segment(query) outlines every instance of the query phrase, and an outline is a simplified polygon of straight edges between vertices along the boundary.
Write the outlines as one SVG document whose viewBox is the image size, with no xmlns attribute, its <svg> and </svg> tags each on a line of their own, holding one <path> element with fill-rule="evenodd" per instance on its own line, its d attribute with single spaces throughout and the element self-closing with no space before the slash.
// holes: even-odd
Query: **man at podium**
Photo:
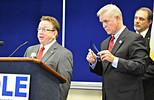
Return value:
<svg viewBox="0 0 154 100">
<path fill-rule="evenodd" d="M 67 79 L 67 82 L 63 84 L 60 84 L 60 95 L 59 100 L 66 100 L 67 96 L 70 86 L 72 77 L 73 65 L 73 56 L 71 52 L 67 49 L 61 46 L 56 40 L 56 39 L 58 36 L 58 35 L 60 28 L 59 22 L 54 18 L 49 16 L 42 16 L 42 17 L 37 29 L 38 31 L 38 32 L 37 36 L 40 43 L 36 45 L 28 47 L 24 55 L 26 57 L 32 57 L 40 60 L 53 69 L 60 74 L 65 78 Z"/>
</svg>

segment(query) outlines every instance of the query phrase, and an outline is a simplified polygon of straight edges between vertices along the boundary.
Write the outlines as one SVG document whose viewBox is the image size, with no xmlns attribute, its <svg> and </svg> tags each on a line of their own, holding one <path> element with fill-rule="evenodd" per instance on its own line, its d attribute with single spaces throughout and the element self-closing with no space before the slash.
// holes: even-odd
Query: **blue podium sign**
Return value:
<svg viewBox="0 0 154 100">
<path fill-rule="evenodd" d="M 29 100 L 29 95 L 30 79 L 30 75 L 20 74 L 0 74 L 0 100 Z"/>
</svg>

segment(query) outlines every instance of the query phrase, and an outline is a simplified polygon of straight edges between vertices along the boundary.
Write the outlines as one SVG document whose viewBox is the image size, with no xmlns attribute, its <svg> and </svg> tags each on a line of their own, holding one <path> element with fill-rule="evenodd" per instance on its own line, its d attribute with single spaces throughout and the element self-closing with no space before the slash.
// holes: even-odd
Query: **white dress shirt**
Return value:
<svg viewBox="0 0 154 100">
<path fill-rule="evenodd" d="M 149 28 L 147 28 L 147 29 L 140 33 L 136 31 L 137 34 L 141 34 L 143 37 L 144 38 L 145 38 L 147 31 L 148 33 Z"/>
<path fill-rule="evenodd" d="M 44 49 L 42 57 L 43 57 L 43 56 L 47 51 L 56 41 L 55 39 L 54 41 L 53 41 L 50 43 L 44 46 L 45 49 Z M 40 48 L 40 50 L 43 45 L 41 43 Z"/>
</svg>

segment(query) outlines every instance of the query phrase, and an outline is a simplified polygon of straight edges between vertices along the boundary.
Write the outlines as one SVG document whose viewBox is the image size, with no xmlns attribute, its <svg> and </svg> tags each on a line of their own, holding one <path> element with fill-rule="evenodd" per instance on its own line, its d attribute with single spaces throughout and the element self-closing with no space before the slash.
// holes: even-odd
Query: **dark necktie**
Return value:
<svg viewBox="0 0 154 100">
<path fill-rule="evenodd" d="M 115 37 L 113 35 L 111 39 L 111 41 L 110 39 L 108 50 L 111 52 L 114 45 L 114 41 Z"/>
<path fill-rule="evenodd" d="M 44 48 L 45 50 L 44 45 L 40 50 L 37 56 L 37 59 L 40 60 L 41 59 L 43 54 L 43 52 Z"/>
</svg>

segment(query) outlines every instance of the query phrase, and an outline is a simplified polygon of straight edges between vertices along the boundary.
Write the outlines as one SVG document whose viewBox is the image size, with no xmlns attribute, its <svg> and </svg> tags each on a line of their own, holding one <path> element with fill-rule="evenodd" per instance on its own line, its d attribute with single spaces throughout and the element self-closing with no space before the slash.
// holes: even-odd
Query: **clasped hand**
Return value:
<svg viewBox="0 0 154 100">
<path fill-rule="evenodd" d="M 94 53 L 90 48 L 88 54 L 86 58 L 89 63 L 94 64 L 96 61 L 98 56 L 96 56 L 99 55 L 101 60 L 103 61 L 106 60 L 112 63 L 114 61 L 114 57 L 116 57 L 107 50 L 103 50 L 97 53 L 97 55 Z"/>
</svg>

